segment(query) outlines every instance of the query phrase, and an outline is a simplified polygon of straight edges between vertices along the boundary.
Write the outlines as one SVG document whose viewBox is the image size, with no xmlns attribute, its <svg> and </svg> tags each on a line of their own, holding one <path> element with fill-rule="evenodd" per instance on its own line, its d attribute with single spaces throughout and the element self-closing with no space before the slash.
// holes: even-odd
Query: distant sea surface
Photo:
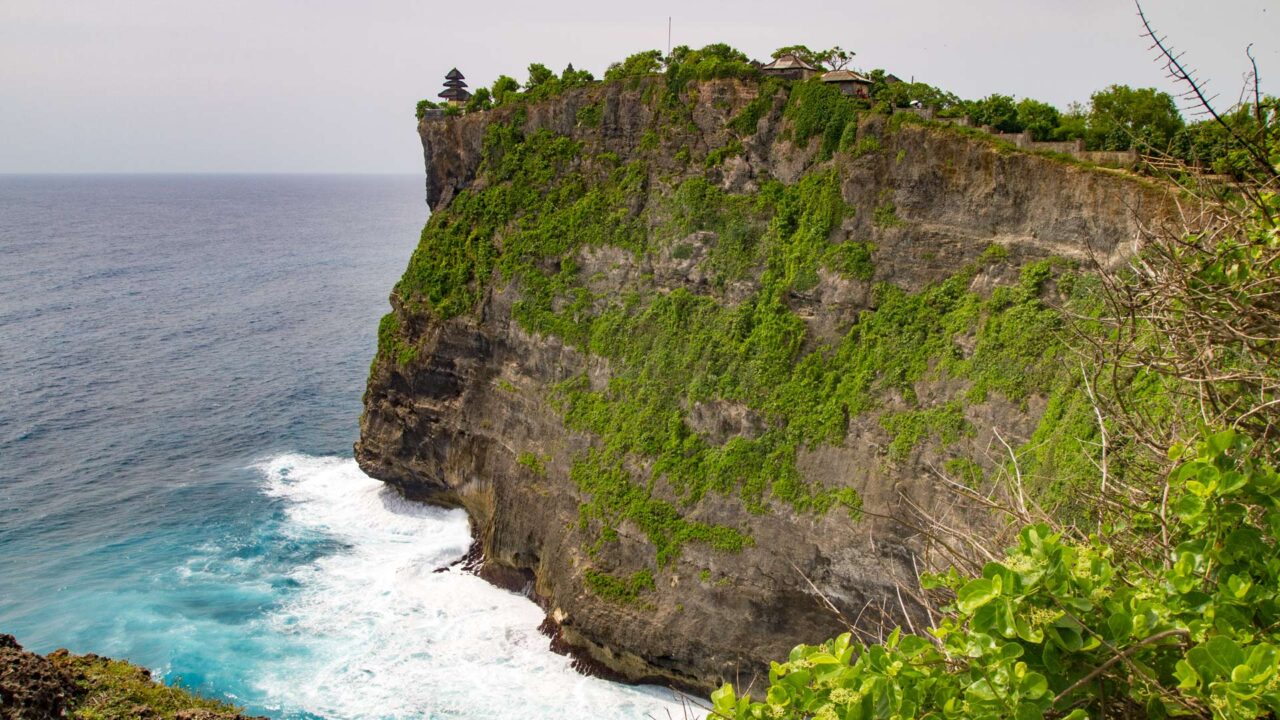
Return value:
<svg viewBox="0 0 1280 720">
<path fill-rule="evenodd" d="M 365 379 L 387 295 L 406 264 L 427 214 L 419 176 L 0 176 L 0 629 L 37 652 L 62 647 L 132 660 L 166 680 L 281 718 L 665 718 L 673 704 L 666 690 L 627 687 L 576 674 L 536 630 L 543 613 L 531 602 L 455 569 L 436 573 L 466 552 L 470 540 L 465 515 L 405 502 L 360 472 L 351 457 Z"/>
</svg>

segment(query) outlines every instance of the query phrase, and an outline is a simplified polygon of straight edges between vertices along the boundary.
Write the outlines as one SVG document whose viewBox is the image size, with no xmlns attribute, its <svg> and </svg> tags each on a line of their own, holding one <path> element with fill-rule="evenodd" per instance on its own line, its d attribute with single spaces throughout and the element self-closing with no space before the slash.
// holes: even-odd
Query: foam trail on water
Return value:
<svg viewBox="0 0 1280 720">
<path fill-rule="evenodd" d="M 465 554 L 471 541 L 465 513 L 406 502 L 381 483 L 364 475 L 353 460 L 289 454 L 272 458 L 257 466 L 265 478 L 265 493 L 284 501 L 286 520 L 280 531 L 303 543 L 321 539 L 337 543 L 340 548 L 290 572 L 297 585 L 261 622 L 263 632 L 290 637 L 290 646 L 306 648 L 263 663 L 257 688 L 271 708 L 286 716 L 311 715 L 327 718 L 654 718 L 684 717 L 671 692 L 657 688 L 634 688 L 583 676 L 573 671 L 568 658 L 550 652 L 548 639 L 537 631 L 543 613 L 533 602 L 461 571 L 433 572 Z"/>
</svg>

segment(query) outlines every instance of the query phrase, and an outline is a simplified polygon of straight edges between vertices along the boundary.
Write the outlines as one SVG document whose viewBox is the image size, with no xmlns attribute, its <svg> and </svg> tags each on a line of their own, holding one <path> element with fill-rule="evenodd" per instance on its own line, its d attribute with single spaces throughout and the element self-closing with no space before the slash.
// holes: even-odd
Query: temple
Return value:
<svg viewBox="0 0 1280 720">
<path fill-rule="evenodd" d="M 466 89 L 467 85 L 464 81 L 464 77 L 456 67 L 448 71 L 444 84 L 445 90 L 438 94 L 449 106 L 462 107 L 473 95 Z"/>
</svg>

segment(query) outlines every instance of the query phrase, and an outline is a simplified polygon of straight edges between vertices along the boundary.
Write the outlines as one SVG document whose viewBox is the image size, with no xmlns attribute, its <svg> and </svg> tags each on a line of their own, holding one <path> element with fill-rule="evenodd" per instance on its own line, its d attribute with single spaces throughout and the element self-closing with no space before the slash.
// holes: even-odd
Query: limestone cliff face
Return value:
<svg viewBox="0 0 1280 720">
<path fill-rule="evenodd" d="M 843 630 L 828 601 L 852 619 L 875 623 L 867 607 L 904 608 L 894 584 L 915 582 L 920 539 L 901 519 L 909 502 L 928 509 L 948 502 L 934 472 L 949 459 L 965 457 L 990 470 L 1003 451 L 995 433 L 1016 447 L 1036 431 L 1047 400 L 1043 391 L 1013 401 L 993 392 L 958 405 L 966 432 L 892 452 L 884 415 L 913 407 L 932 407 L 962 396 L 971 382 L 931 372 L 912 382 L 913 397 L 885 391 L 874 411 L 848 413 L 842 441 L 802 444 L 794 466 L 804 481 L 857 491 L 864 513 L 856 520 L 838 507 L 824 512 L 800 509 L 765 494 L 765 510 L 747 509 L 735 492 L 710 492 L 687 503 L 642 454 L 628 456 L 627 467 L 650 495 L 669 502 L 691 521 L 735 528 L 752 541 L 736 553 L 689 541 L 671 561 L 655 563 L 652 542 L 635 522 L 622 519 L 604 544 L 579 511 L 592 496 L 574 476 L 575 462 L 603 444 L 599 434 L 569 427 L 552 388 L 575 377 L 601 389 L 621 370 L 617 363 L 552 333 L 533 332 L 516 319 L 525 286 L 494 274 L 472 310 L 446 319 L 399 293 L 392 295 L 397 340 L 410 354 L 379 353 L 370 375 L 356 456 L 363 470 L 412 498 L 467 508 L 489 569 L 526 572 L 565 643 L 628 679 L 662 681 L 703 688 L 752 674 L 799 642 L 816 642 Z M 462 193 L 479 191 L 494 180 L 484 172 L 486 129 L 515 122 L 526 137 L 541 129 L 582 142 L 583 153 L 614 153 L 622 163 L 643 158 L 646 178 L 630 209 L 654 233 L 662 200 L 683 177 L 702 176 L 731 193 L 755 193 L 771 178 L 790 185 L 817 168 L 837 172 L 839 193 L 852 210 L 831 232 L 831 242 L 869 242 L 873 272 L 869 280 L 820 269 L 816 282 L 789 291 L 784 302 L 805 324 L 803 351 L 837 342 L 883 297 L 874 288 L 888 284 L 913 294 L 941 282 L 1000 245 L 1002 261 L 984 263 L 967 284 L 978 295 L 1018 281 L 1018 268 L 1049 256 L 1114 262 L 1129 252 L 1139 218 L 1149 217 L 1166 202 L 1161 192 L 1127 177 L 997 147 L 943 128 L 894 123 L 870 113 L 856 126 L 859 147 L 820 161 L 819 139 L 796 145 L 783 92 L 767 103 L 754 133 L 740 135 L 728 127 L 759 92 L 754 82 L 712 81 L 695 85 L 681 97 L 688 112 L 675 124 L 665 117 L 654 83 L 601 85 L 573 90 L 539 104 L 421 122 L 429 205 L 442 218 Z M 721 239 L 714 230 L 694 230 L 675 244 L 655 242 L 642 253 L 603 245 L 576 248 L 570 253 L 597 306 L 621 296 L 656 297 L 680 289 L 733 306 L 760 288 L 761 274 L 749 272 L 730 282 L 717 282 L 706 261 Z M 685 404 L 683 422 L 700 439 L 718 448 L 736 437 L 756 438 L 780 423 L 770 413 L 745 402 L 712 397 Z M 587 582 L 591 571 L 626 579 L 643 570 L 654 583 L 609 596 Z M 719 164 L 701 159 L 737 141 L 742 149 Z M 957 337 L 955 354 L 972 351 L 971 341 Z"/>
</svg>

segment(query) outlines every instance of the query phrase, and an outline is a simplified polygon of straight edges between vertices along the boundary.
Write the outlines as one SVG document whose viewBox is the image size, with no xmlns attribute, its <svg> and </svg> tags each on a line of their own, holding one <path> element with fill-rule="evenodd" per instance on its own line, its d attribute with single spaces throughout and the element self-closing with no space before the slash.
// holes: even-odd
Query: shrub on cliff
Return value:
<svg viewBox="0 0 1280 720">
<path fill-rule="evenodd" d="M 662 54 L 660 50 L 648 50 L 631 55 L 621 62 L 612 63 L 607 69 L 604 76 L 606 83 L 631 78 L 639 78 L 659 74 L 664 66 Z"/>
<path fill-rule="evenodd" d="M 428 99 L 423 99 L 416 104 L 415 113 L 417 119 L 422 120 L 427 110 L 440 108 L 439 104 Z"/>
<path fill-rule="evenodd" d="M 737 78 L 746 79 L 758 77 L 759 73 L 746 55 L 724 43 L 714 43 L 697 50 L 684 46 L 675 47 L 668 59 L 666 72 L 669 89 L 673 94 L 683 90 L 687 83 L 694 80 L 702 81 L 720 78 Z"/>
</svg>

